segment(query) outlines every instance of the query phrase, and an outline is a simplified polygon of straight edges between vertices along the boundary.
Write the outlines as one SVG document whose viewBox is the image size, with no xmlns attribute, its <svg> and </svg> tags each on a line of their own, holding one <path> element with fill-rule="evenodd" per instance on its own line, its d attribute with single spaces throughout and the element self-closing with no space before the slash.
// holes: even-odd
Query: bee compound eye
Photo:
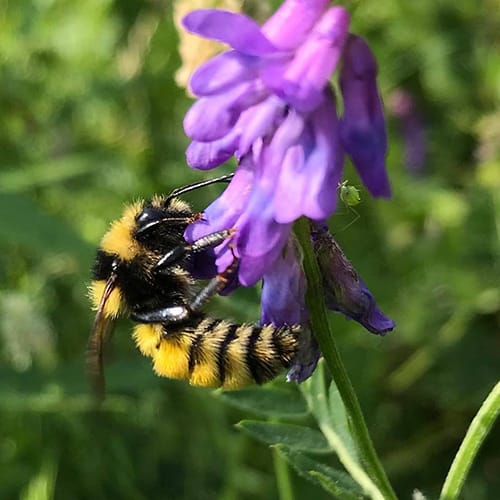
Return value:
<svg viewBox="0 0 500 500">
<path fill-rule="evenodd" d="M 138 223 L 148 223 L 160 219 L 164 217 L 163 211 L 157 208 L 149 207 L 142 210 L 142 212 L 138 214 L 137 219 L 136 219 Z"/>
<path fill-rule="evenodd" d="M 146 232 L 151 228 L 154 227 L 165 219 L 165 212 L 160 209 L 152 207 L 147 207 L 136 217 L 137 229 L 137 233 L 140 234 Z"/>
</svg>

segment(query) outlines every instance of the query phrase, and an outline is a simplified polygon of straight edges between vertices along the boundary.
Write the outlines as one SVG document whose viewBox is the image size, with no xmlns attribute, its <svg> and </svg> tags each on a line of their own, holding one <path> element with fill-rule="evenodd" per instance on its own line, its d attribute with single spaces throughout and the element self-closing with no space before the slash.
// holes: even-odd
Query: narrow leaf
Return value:
<svg viewBox="0 0 500 500">
<path fill-rule="evenodd" d="M 441 500 L 450 500 L 458 498 L 470 468 L 473 463 L 479 449 L 492 427 L 500 411 L 500 382 L 498 382 L 484 401 L 475 417 L 472 421 L 468 430 L 451 466 L 442 489 L 440 497 Z"/>
<path fill-rule="evenodd" d="M 271 444 L 281 444 L 296 450 L 307 451 L 313 453 L 329 453 L 331 449 L 328 443 L 320 432 L 307 427 L 296 425 L 264 422 L 248 420 L 245 420 L 238 423 L 236 426 L 254 438 L 264 443 Z"/>
<path fill-rule="evenodd" d="M 349 452 L 349 454 L 359 462 L 359 458 L 358 458 L 355 444 L 351 434 L 347 417 L 344 405 L 334 381 L 332 381 L 329 388 L 329 401 L 330 417 L 332 426 L 337 433 Z"/>
<path fill-rule="evenodd" d="M 331 447 L 336 453 L 342 464 L 356 482 L 360 485 L 364 492 L 372 498 L 378 500 L 384 499 L 383 494 L 359 462 L 357 455 L 350 439 L 344 440 L 335 427 L 333 419 L 330 413 L 329 401 L 322 366 L 315 372 L 309 381 L 309 384 L 303 384 L 303 391 L 313 414 L 317 419 L 319 427 Z M 339 411 L 337 416 L 340 420 L 342 415 Z M 333 393 L 334 398 L 338 397 Z"/>
<path fill-rule="evenodd" d="M 308 412 L 307 405 L 298 392 L 290 390 L 280 389 L 270 387 L 268 388 L 251 388 L 237 391 L 217 392 L 214 395 L 227 403 L 242 410 L 249 411 L 262 415 L 274 417 L 283 417 L 287 418 L 294 417 L 304 417 Z"/>
<path fill-rule="evenodd" d="M 278 452 L 295 470 L 300 476 L 320 486 L 328 492 L 339 498 L 347 500 L 351 500 L 364 498 L 361 490 L 357 484 L 345 473 L 313 459 L 298 451 L 282 446 L 276 446 L 275 448 Z"/>
</svg>

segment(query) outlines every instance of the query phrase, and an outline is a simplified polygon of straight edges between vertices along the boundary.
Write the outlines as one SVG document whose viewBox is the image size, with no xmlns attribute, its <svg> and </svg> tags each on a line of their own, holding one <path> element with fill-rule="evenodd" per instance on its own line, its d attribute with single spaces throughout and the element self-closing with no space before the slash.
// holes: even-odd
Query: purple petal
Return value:
<svg viewBox="0 0 500 500">
<path fill-rule="evenodd" d="M 304 215 L 314 220 L 324 220 L 332 214 L 336 206 L 336 188 L 341 178 L 344 160 L 344 154 L 340 139 L 338 123 L 333 95 L 328 91 L 323 103 L 313 114 L 311 118 L 315 142 L 315 147 L 307 158 L 303 174 L 309 178 L 309 185 L 303 200 L 303 211 Z"/>
<path fill-rule="evenodd" d="M 195 141 L 191 142 L 186 151 L 186 158 L 187 162 L 190 167 L 202 170 L 209 170 L 229 160 L 233 155 L 238 145 L 238 136 L 230 132 L 228 135 L 216 141 L 208 142 L 199 142 Z"/>
<path fill-rule="evenodd" d="M 341 177 L 343 161 L 343 151 L 340 143 L 335 106 L 332 94 L 328 93 L 324 98 L 324 102 L 309 118 L 309 125 L 298 141 L 298 145 L 289 149 L 282 165 L 273 200 L 277 222 L 284 223 L 292 222 L 303 215 L 316 220 L 326 219 L 334 211 L 336 203 L 336 188 Z"/>
<path fill-rule="evenodd" d="M 227 135 L 238 119 L 244 109 L 255 104 L 260 101 L 268 95 L 266 90 L 259 81 L 254 80 L 249 82 L 243 82 L 224 94 L 202 98 L 195 102 L 188 111 L 183 122 L 185 132 L 191 139 L 202 142 L 210 142 L 221 138 Z"/>
<path fill-rule="evenodd" d="M 292 109 L 290 109 L 286 117 L 275 133 L 268 148 L 266 148 L 264 161 L 270 164 L 279 164 L 283 159 L 288 149 L 297 143 L 303 132 L 305 125 L 305 117 L 301 114 Z"/>
<path fill-rule="evenodd" d="M 317 107 L 323 98 L 323 92 L 338 62 L 347 38 L 350 18 L 348 12 L 342 7 L 333 7 L 326 12 L 314 27 L 311 33 L 302 45 L 298 48 L 292 61 L 286 65 L 267 65 L 262 68 L 261 75 L 269 88 L 288 103 L 300 111 L 308 111 Z"/>
<path fill-rule="evenodd" d="M 285 103 L 275 96 L 272 95 L 264 101 L 253 107 L 247 109 L 242 115 L 239 122 L 235 125 L 241 132 L 239 147 L 238 151 L 241 155 L 246 154 L 254 142 L 260 137 L 265 137 L 271 131 L 273 131 L 278 121 L 282 119 L 284 113 Z"/>
<path fill-rule="evenodd" d="M 308 313 L 305 303 L 305 293 L 306 283 L 295 241 L 291 237 L 285 248 L 278 256 L 268 271 L 264 276 L 261 297 L 261 324 L 273 324 L 277 326 L 298 324 L 305 325 L 308 319 Z"/>
<path fill-rule="evenodd" d="M 256 283 L 267 271 L 281 251 L 288 238 L 291 226 L 276 223 L 273 216 L 272 198 L 273 180 L 275 174 L 274 169 L 279 167 L 279 165 L 264 166 L 262 163 L 252 164 L 252 156 L 248 155 L 243 161 L 249 170 L 253 165 L 252 171 L 255 175 L 250 193 L 242 190 L 240 197 L 244 197 L 248 194 L 243 203 L 243 208 L 233 226 L 236 230 L 232 240 L 234 253 L 240 259 L 239 270 L 239 282 L 245 286 L 250 286 Z"/>
<path fill-rule="evenodd" d="M 228 51 L 214 57 L 199 67 L 192 75 L 189 83 L 191 91 L 198 96 L 207 96 L 223 92 L 234 85 L 255 78 L 257 74 L 257 67 L 258 59 L 250 56 L 243 55 L 234 51 Z"/>
<path fill-rule="evenodd" d="M 242 213 L 247 203 L 249 197 L 254 176 L 253 167 L 246 162 L 241 162 L 237 169 L 233 178 L 228 186 L 218 198 L 203 211 L 203 219 L 188 226 L 184 235 L 187 241 L 191 242 L 210 233 L 229 228 L 234 227 L 235 222 Z"/>
<path fill-rule="evenodd" d="M 307 177 L 301 175 L 304 165 L 304 149 L 299 145 L 295 145 L 288 149 L 283 161 L 273 200 L 276 221 L 282 223 L 288 223 L 300 218 L 303 212 L 302 205 L 302 200 L 307 189 Z"/>
<path fill-rule="evenodd" d="M 344 113 L 341 123 L 341 137 L 345 150 L 350 156 L 364 184 L 373 196 L 390 197 L 391 193 L 390 186 L 385 164 L 385 158 L 387 150 L 387 140 L 383 108 L 376 81 L 376 61 L 367 44 L 362 38 L 351 35 L 346 46 L 340 78 L 340 83 L 344 105 Z"/>
<path fill-rule="evenodd" d="M 286 0 L 275 13 L 262 27 L 262 31 L 275 45 L 281 49 L 287 50 L 294 49 L 302 43 L 309 33 L 311 29 L 320 17 L 330 0 Z"/>
<path fill-rule="evenodd" d="M 189 31 L 205 38 L 216 40 L 227 44 L 243 54 L 253 56 L 264 56 L 272 54 L 279 50 L 263 35 L 259 26 L 251 19 L 243 15 L 222 10 L 210 9 L 202 9 L 193 11 L 183 18 L 183 26 Z"/>
<path fill-rule="evenodd" d="M 236 230 L 236 254 L 240 257 L 239 280 L 243 286 L 252 286 L 269 270 L 273 262 L 280 253 L 289 236 L 291 224 L 284 225 L 276 223 L 273 217 L 273 210 L 270 201 L 265 200 L 265 195 L 259 190 L 254 188 L 251 198 L 243 214 L 235 224 Z"/>
</svg>

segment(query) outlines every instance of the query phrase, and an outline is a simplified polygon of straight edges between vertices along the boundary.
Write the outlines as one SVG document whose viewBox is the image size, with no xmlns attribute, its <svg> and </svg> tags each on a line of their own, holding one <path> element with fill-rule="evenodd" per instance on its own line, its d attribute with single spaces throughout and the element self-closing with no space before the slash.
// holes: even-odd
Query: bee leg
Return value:
<svg viewBox="0 0 500 500">
<path fill-rule="evenodd" d="M 193 253 L 197 253 L 209 248 L 214 247 L 222 243 L 233 234 L 235 230 L 232 228 L 215 232 L 202 237 L 190 244 L 180 245 L 175 247 L 158 260 L 154 268 L 156 272 L 160 272 L 164 269 L 180 261 L 188 255 Z"/>
<path fill-rule="evenodd" d="M 235 257 L 234 257 L 233 261 L 224 272 L 219 274 L 210 281 L 205 288 L 202 289 L 193 300 L 190 306 L 191 310 L 195 312 L 200 310 L 210 299 L 222 290 L 223 290 L 229 281 L 231 276 L 238 267 L 239 260 Z"/>
<path fill-rule="evenodd" d="M 175 305 L 159 309 L 143 311 L 133 311 L 130 316 L 133 321 L 140 323 L 179 323 L 191 316 L 191 309 L 182 305 Z"/>
</svg>

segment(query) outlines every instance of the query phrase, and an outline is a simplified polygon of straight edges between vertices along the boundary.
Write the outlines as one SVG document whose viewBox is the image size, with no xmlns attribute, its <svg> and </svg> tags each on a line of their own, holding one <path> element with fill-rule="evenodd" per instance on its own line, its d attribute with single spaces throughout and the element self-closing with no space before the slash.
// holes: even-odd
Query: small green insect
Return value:
<svg viewBox="0 0 500 500">
<path fill-rule="evenodd" d="M 346 226 L 341 230 L 343 231 L 350 227 L 353 224 L 360 218 L 360 215 L 353 207 L 361 203 L 360 192 L 355 186 L 349 184 L 349 180 L 345 180 L 338 184 L 339 198 L 345 205 L 356 217 Z"/>
</svg>

